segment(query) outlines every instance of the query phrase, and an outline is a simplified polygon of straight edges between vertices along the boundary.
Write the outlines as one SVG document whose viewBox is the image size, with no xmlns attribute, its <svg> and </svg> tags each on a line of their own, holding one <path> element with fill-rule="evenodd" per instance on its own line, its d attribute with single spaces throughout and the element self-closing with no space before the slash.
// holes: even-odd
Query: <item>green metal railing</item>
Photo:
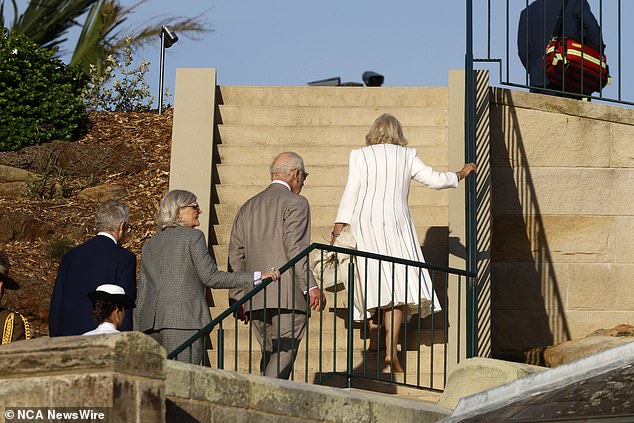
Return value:
<svg viewBox="0 0 634 423">
<path fill-rule="evenodd" d="M 442 391 L 445 385 L 448 367 L 458 363 L 465 353 L 460 351 L 463 338 L 461 328 L 466 327 L 466 347 L 477 345 L 476 334 L 471 324 L 475 318 L 466 316 L 464 308 L 477 295 L 471 291 L 476 289 L 473 272 L 439 266 L 322 244 L 314 243 L 279 269 L 281 273 L 290 277 L 294 287 L 297 279 L 296 265 L 311 254 L 318 263 L 313 269 L 322 290 L 325 285 L 334 285 L 332 295 L 333 299 L 327 311 L 319 311 L 319 316 L 308 319 L 303 339 L 304 357 L 298 356 L 291 370 L 290 379 L 296 380 L 296 368 L 303 364 L 303 381 L 324 384 L 339 380 L 341 385 L 351 387 L 356 380 L 367 379 Z M 417 306 L 417 313 L 410 315 L 406 306 L 401 353 L 405 374 L 384 371 L 387 367 L 382 359 L 381 336 L 377 336 L 377 351 L 371 351 L 368 344 L 367 295 L 363 307 L 363 320 L 355 322 L 353 318 L 353 307 L 347 307 L 355 301 L 355 272 L 363 265 L 365 270 L 374 265 L 391 269 L 392 312 L 394 308 L 395 271 L 399 266 L 406 271 L 405 289 L 410 268 L 418 270 L 418 298 L 422 298 L 423 272 L 429 272 L 442 305 L 442 312 L 434 313 L 432 300 L 432 314 L 425 319 L 421 318 L 421 304 Z M 241 351 L 239 341 L 240 324 L 236 314 L 239 308 L 246 306 L 249 310 L 254 297 L 261 293 L 266 297 L 268 287 L 276 283 L 268 279 L 247 293 L 200 330 L 185 343 L 168 354 L 169 359 L 192 357 L 191 349 L 196 341 L 203 340 L 203 348 L 207 349 L 206 338 L 213 333 L 217 339 L 215 346 L 217 357 L 209 364 L 221 369 L 227 369 L 228 348 L 225 339 L 227 321 L 234 325 L 233 364 L 229 369 L 252 373 L 256 367 L 253 363 L 262 361 L 262 351 L 254 355 L 253 322 L 249 320 L 247 349 Z M 335 264 L 331 282 L 325 272 L 329 252 L 335 263 L 345 256 L 350 262 L 345 268 Z M 318 359 L 309 360 L 310 346 L 318 335 Z M 323 316 L 325 312 L 332 313 L 333 319 L 332 327 L 326 327 Z M 264 336 L 272 336 L 280 349 L 280 325 L 277 324 L 277 337 L 264 331 Z M 279 309 L 265 309 L 263 321 L 267 320 L 266 313 L 276 314 L 284 311 Z M 369 288 L 367 275 L 361 282 L 366 293 Z M 437 363 L 437 350 L 443 348 L 441 363 Z M 407 363 L 408 355 L 416 355 L 415 364 Z M 337 290 L 337 283 L 343 280 L 347 289 Z M 295 318 L 295 313 L 310 313 L 306 310 L 288 310 Z M 316 322 L 319 327 L 311 333 L 310 324 Z M 345 295 L 346 305 L 339 305 L 341 295 Z M 378 312 L 377 322 L 380 327 L 382 317 Z M 277 373 L 281 372 L 278 354 Z M 327 344 L 328 336 L 332 336 L 331 343 Z M 379 280 L 378 286 L 380 298 L 381 284 Z M 422 346 L 428 352 L 421 352 Z"/>
<path fill-rule="evenodd" d="M 491 63 L 497 65 L 500 85 L 521 88 L 533 89 L 538 88 L 538 92 L 549 93 L 555 95 L 569 95 L 578 98 L 586 98 L 627 105 L 634 105 L 634 99 L 623 97 L 623 87 L 627 80 L 623 71 L 623 41 L 624 35 L 622 22 L 623 4 L 622 0 L 590 0 L 591 11 L 599 24 L 602 44 L 605 41 L 612 84 L 591 95 L 580 95 L 565 88 L 565 75 L 562 76 L 563 85 L 561 89 L 530 87 L 528 73 L 525 69 L 520 73 L 511 71 L 519 65 L 516 44 L 513 37 L 518 31 L 519 14 L 522 9 L 527 8 L 534 0 L 513 1 L 509 0 L 499 1 L 492 6 L 491 0 L 476 0 L 476 11 L 486 11 L 486 24 L 479 25 L 478 35 L 483 33 L 479 31 L 484 28 L 486 35 L 486 46 L 483 37 L 477 38 L 484 41 L 478 44 L 479 58 L 474 58 L 473 44 L 470 50 L 467 45 L 467 54 L 472 70 L 474 63 Z M 474 40 L 473 12 L 474 0 L 467 0 L 467 39 Z M 632 38 L 632 29 L 627 27 L 625 38 Z M 548 40 L 552 34 L 552 29 L 544 28 Z M 582 12 L 581 37 L 584 37 L 584 25 Z M 564 0 L 545 0 L 559 4 L 563 4 Z M 584 79 L 582 72 L 581 84 L 583 92 Z M 585 2 L 581 2 L 581 8 L 588 7 Z M 629 3 L 625 5 L 631 10 L 632 6 Z M 603 54 L 603 45 L 598 48 Z"/>
</svg>

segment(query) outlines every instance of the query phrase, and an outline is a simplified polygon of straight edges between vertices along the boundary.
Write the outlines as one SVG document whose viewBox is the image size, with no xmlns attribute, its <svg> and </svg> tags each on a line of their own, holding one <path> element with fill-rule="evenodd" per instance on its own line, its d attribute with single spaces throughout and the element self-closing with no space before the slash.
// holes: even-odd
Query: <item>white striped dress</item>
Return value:
<svg viewBox="0 0 634 423">
<path fill-rule="evenodd" d="M 350 224 L 356 239 L 358 250 L 365 251 L 417 261 L 424 262 L 420 244 L 408 206 L 408 197 L 412 178 L 435 190 L 458 186 L 458 176 L 453 172 L 439 172 L 426 165 L 417 157 L 415 149 L 389 144 L 378 144 L 351 151 L 350 155 L 348 181 L 339 206 L 336 222 Z M 368 260 L 367 276 L 365 260 L 361 259 L 358 264 L 359 279 L 356 284 L 355 306 L 354 315 L 356 320 L 363 320 L 364 303 L 367 299 L 368 317 L 377 307 L 384 308 L 390 307 L 394 297 L 394 305 L 408 304 L 411 309 L 408 316 L 416 312 L 421 303 L 421 318 L 431 313 L 431 301 L 434 305 L 434 312 L 441 310 L 429 273 L 425 269 L 420 277 L 418 268 L 407 267 L 400 265 L 396 265 L 393 272 L 391 263 L 382 262 L 380 276 L 380 299 L 379 294 L 379 265 L 377 260 Z M 368 276 L 366 298 L 362 296 Z M 394 290 L 392 290 L 392 276 L 394 272 Z M 419 278 L 422 282 L 419 291 Z"/>
</svg>

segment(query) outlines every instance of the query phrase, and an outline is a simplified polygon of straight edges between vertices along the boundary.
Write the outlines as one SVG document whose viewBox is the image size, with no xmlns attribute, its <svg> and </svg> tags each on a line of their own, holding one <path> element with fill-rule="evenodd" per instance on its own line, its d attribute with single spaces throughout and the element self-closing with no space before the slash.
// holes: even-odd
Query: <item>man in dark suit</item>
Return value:
<svg viewBox="0 0 634 423">
<path fill-rule="evenodd" d="M 266 189 L 250 199 L 241 207 L 235 219 L 230 238 L 229 253 L 229 266 L 234 271 L 253 271 L 266 268 L 273 263 L 278 267 L 284 265 L 310 245 L 310 209 L 307 199 L 300 194 L 307 176 L 302 158 L 295 153 L 287 152 L 278 155 L 270 169 L 272 183 Z M 266 305 L 263 292 L 253 298 L 251 309 L 246 309 L 246 317 L 252 319 L 257 339 L 262 349 L 261 371 L 267 376 L 289 379 L 298 348 L 305 331 L 306 322 L 310 309 L 319 310 L 325 306 L 325 299 L 308 268 L 308 261 L 306 257 L 295 266 L 295 281 L 293 282 L 293 272 L 287 271 L 278 282 L 266 287 Z M 230 295 L 235 299 L 242 297 L 241 290 Z"/>
<path fill-rule="evenodd" d="M 98 205 L 96 212 L 96 222 L 97 236 L 70 251 L 62 258 L 53 291 L 49 314 L 49 336 L 63 336 L 80 335 L 95 328 L 97 324 L 92 318 L 92 304 L 87 295 L 103 283 L 112 283 L 121 286 L 132 299 L 136 300 L 136 256 L 121 245 L 128 229 L 128 207 L 117 199 Z M 132 312 L 127 312 L 121 330 L 132 330 Z"/>
<path fill-rule="evenodd" d="M 521 12 L 518 28 L 518 55 L 523 65 L 528 72 L 530 79 L 529 86 L 537 88 L 531 91 L 540 92 L 539 88 L 561 89 L 562 88 L 549 86 L 549 82 L 545 73 L 544 58 L 546 45 L 553 36 L 559 14 L 563 11 L 562 32 L 564 37 L 571 37 L 597 49 L 606 47 L 602 42 L 601 29 L 593 15 L 587 0 L 567 0 L 566 6 L 563 10 L 564 0 L 536 0 Z"/>
</svg>

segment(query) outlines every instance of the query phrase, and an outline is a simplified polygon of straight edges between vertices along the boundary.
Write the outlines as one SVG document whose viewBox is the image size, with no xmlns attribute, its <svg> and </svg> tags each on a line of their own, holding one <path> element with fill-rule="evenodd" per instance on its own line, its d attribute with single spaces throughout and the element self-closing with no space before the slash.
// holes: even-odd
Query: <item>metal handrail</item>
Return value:
<svg viewBox="0 0 634 423">
<path fill-rule="evenodd" d="M 475 277 L 475 273 L 450 267 L 418 262 L 374 253 L 356 250 L 318 243 L 313 243 L 297 255 L 288 262 L 279 268 L 280 274 L 284 273 L 295 266 L 298 262 L 306 257 L 313 251 L 317 249 L 323 250 L 360 257 L 416 267 L 423 267 L 429 270 L 450 273 L 466 277 Z M 199 330 L 185 342 L 167 355 L 167 359 L 174 359 L 187 348 L 191 347 L 193 343 L 205 336 L 209 335 L 213 329 L 225 319 L 237 312 L 240 307 L 251 300 L 273 282 L 272 278 L 265 278 L 262 283 L 248 292 L 240 299 L 234 302 L 231 306 L 221 313 L 208 324 Z"/>
</svg>

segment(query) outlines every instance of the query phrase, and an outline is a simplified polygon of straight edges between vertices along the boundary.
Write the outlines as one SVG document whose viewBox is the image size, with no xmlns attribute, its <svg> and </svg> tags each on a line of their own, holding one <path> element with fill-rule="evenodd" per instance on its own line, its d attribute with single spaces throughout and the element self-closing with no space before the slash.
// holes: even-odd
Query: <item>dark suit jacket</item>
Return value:
<svg viewBox="0 0 634 423">
<path fill-rule="evenodd" d="M 230 238 L 229 253 L 229 266 L 235 271 L 246 271 L 269 270 L 272 266 L 280 268 L 310 245 L 310 209 L 307 199 L 292 192 L 283 185 L 273 182 L 269 187 L 246 202 L 239 211 L 235 219 Z M 295 266 L 296 286 L 292 290 L 292 270 L 282 275 L 280 283 L 276 282 L 267 287 L 267 295 L 266 308 L 294 309 L 306 311 L 307 305 L 304 293 L 308 288 L 318 286 L 308 268 L 308 259 L 303 259 Z M 263 292 L 253 298 L 253 311 L 264 308 Z M 236 300 L 242 297 L 242 293 L 234 291 L 230 296 Z M 278 286 L 282 286 L 278 302 Z M 249 311 L 249 302 L 244 308 Z"/>
<path fill-rule="evenodd" d="M 96 236 L 70 251 L 62 258 L 53 291 L 49 314 L 49 336 L 64 336 L 79 335 L 96 328 L 98 324 L 92 317 L 92 302 L 86 295 L 102 284 L 112 283 L 122 286 L 128 295 L 136 299 L 136 256 L 128 250 L 117 245 L 109 238 L 104 236 Z M 120 330 L 132 330 L 132 310 L 127 310 L 125 319 Z"/>
<path fill-rule="evenodd" d="M 553 35 L 559 13 L 562 7 L 563 0 L 536 0 L 521 12 L 518 28 L 518 35 L 517 40 L 519 57 L 530 76 L 530 86 L 541 87 L 546 87 L 549 80 L 545 77 L 544 56 L 546 45 Z M 574 38 L 598 49 L 602 44 L 601 30 L 591 10 L 587 0 L 568 0 L 567 6 L 564 12 L 562 25 L 563 36 Z"/>
</svg>

